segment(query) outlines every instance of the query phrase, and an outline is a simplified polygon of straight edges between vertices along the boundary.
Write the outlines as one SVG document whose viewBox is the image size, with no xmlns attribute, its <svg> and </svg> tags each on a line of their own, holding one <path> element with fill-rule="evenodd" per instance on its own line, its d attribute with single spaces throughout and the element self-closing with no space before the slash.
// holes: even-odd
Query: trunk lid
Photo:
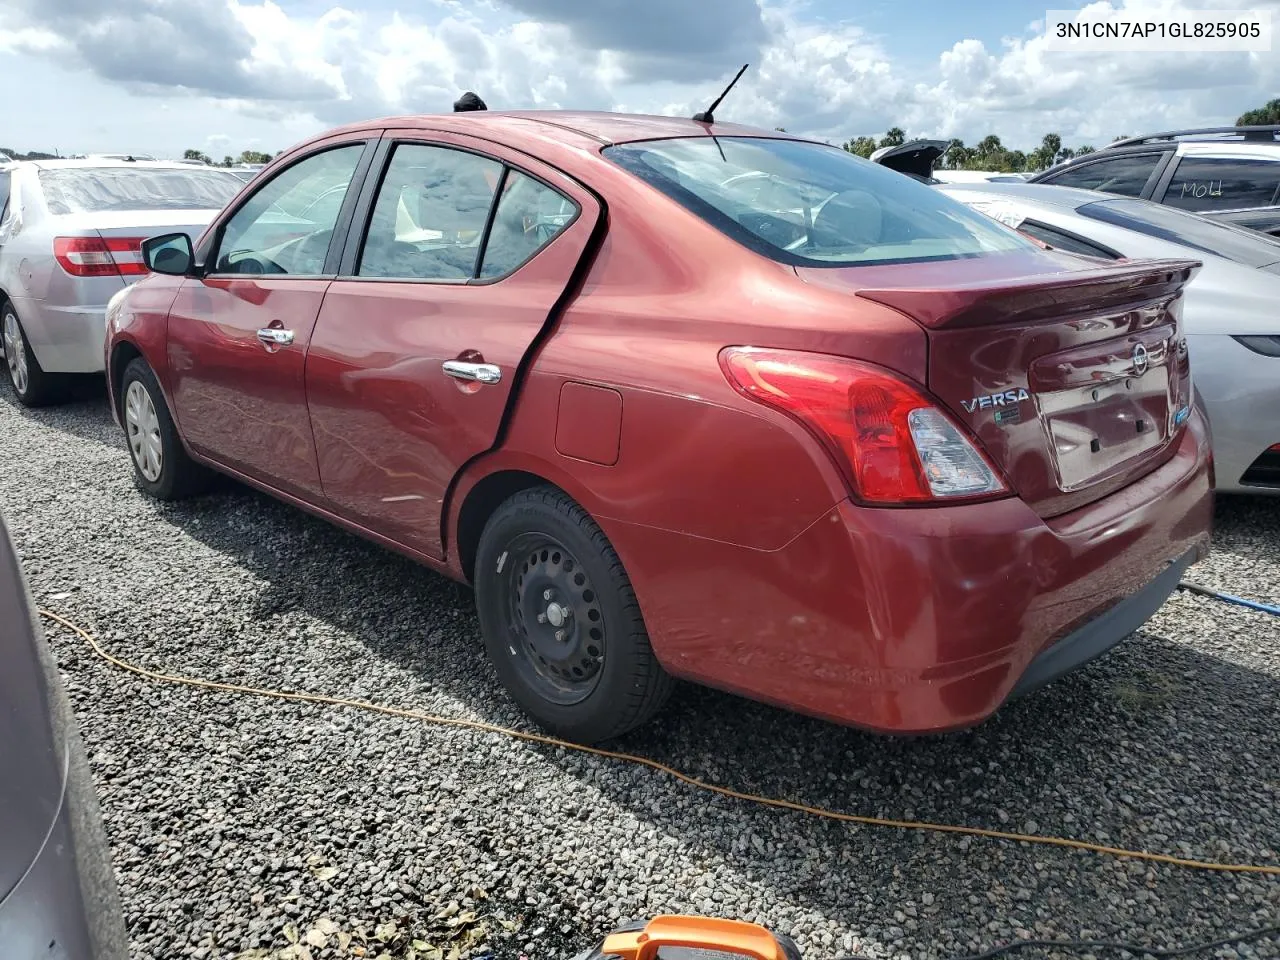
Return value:
<svg viewBox="0 0 1280 960">
<path fill-rule="evenodd" d="M 206 210 L 186 210 L 136 211 L 120 213 L 98 214 L 85 218 L 102 237 L 134 237 L 145 239 L 170 233 L 188 233 L 194 247 L 209 224 L 221 211 L 216 209 Z"/>
<path fill-rule="evenodd" d="M 916 140 L 899 145 L 880 148 L 872 153 L 870 159 L 877 163 L 899 172 L 927 181 L 932 180 L 936 163 L 949 148 L 949 140 Z"/>
<path fill-rule="evenodd" d="M 1059 515 L 1100 498 L 1140 478 L 1168 458 L 1191 410 L 1191 380 L 1181 317 L 1183 287 L 1200 266 L 1195 260 L 1134 261 L 1096 264 L 1047 250 L 966 260 L 847 268 L 802 268 L 797 271 L 809 282 L 839 287 L 907 315 L 925 330 L 929 345 L 927 388 L 958 421 L 969 429 L 1021 498 L 1044 517 Z"/>
<path fill-rule="evenodd" d="M 208 225 L 221 211 L 214 209 L 203 210 L 177 209 L 99 212 L 58 216 L 58 235 L 92 237 L 96 235 L 105 241 L 125 283 L 130 284 L 147 274 L 142 260 L 141 245 L 145 239 L 171 233 L 187 233 L 194 247 Z"/>
</svg>

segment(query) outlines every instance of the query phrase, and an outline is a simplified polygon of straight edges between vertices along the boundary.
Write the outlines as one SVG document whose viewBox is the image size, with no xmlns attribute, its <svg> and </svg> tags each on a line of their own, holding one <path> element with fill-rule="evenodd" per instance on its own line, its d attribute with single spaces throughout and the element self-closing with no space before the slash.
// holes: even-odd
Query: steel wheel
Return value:
<svg viewBox="0 0 1280 960">
<path fill-rule="evenodd" d="M 144 478 L 153 483 L 159 480 L 163 466 L 163 445 L 157 413 L 149 393 L 140 381 L 134 380 L 129 383 L 125 398 L 125 418 L 128 443 L 135 465 Z"/>
<path fill-rule="evenodd" d="M 517 669 L 540 696 L 553 703 L 568 706 L 584 701 L 597 687 L 606 656 L 606 626 L 598 598 L 583 567 L 563 545 L 547 535 L 527 534 L 517 537 L 508 547 L 506 585 L 512 648 Z"/>
<path fill-rule="evenodd" d="M 29 369 L 24 340 L 16 314 L 9 310 L 4 315 L 3 336 L 4 350 L 10 376 L 16 391 L 20 394 L 26 394 L 29 383 Z"/>
</svg>

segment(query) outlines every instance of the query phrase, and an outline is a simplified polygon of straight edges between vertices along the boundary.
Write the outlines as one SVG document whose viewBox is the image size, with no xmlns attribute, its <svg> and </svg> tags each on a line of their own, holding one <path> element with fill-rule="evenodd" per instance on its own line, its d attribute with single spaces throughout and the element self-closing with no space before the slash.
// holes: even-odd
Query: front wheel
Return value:
<svg viewBox="0 0 1280 960">
<path fill-rule="evenodd" d="M 188 455 L 182 443 L 155 374 L 141 357 L 136 357 L 126 367 L 120 385 L 121 413 L 137 485 L 145 492 L 161 500 L 175 500 L 203 492 L 209 487 L 212 474 Z"/>
<path fill-rule="evenodd" d="M 474 578 L 477 606 L 487 651 L 499 678 L 517 702 L 540 726 L 565 739 L 589 744 L 617 737 L 649 720 L 668 698 L 673 682 L 654 656 L 629 578 L 611 544 L 591 517 L 567 495 L 551 487 L 537 487 L 515 494 L 497 509 L 486 525 L 479 544 Z"/>
</svg>

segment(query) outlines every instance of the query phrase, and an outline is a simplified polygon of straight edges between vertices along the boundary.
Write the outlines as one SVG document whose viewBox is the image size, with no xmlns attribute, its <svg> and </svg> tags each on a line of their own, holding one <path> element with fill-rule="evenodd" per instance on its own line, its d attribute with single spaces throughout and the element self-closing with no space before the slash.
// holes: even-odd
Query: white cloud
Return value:
<svg viewBox="0 0 1280 960">
<path fill-rule="evenodd" d="M 486 0 L 470 4 L 433 0 L 382 12 L 337 5 L 320 15 L 292 12 L 270 0 L 228 0 L 201 5 L 198 18 L 161 0 L 11 0 L 0 13 L 0 53 L 43 59 L 63 70 L 85 70 L 134 111 L 183 108 L 189 120 L 227 131 L 229 149 L 270 128 L 263 145 L 272 150 L 332 124 L 388 114 L 446 110 L 461 90 L 474 89 L 495 109 L 575 107 L 689 114 L 706 106 L 732 74 L 739 53 L 753 65 L 719 113 L 721 117 L 837 140 L 902 125 L 910 134 L 956 136 L 972 141 L 994 131 L 1008 144 L 1031 147 L 1050 129 L 1072 144 L 1171 126 L 1228 122 L 1280 90 L 1280 58 L 1272 54 L 1134 54 L 1111 56 L 1047 51 L 1041 20 L 992 47 L 968 37 L 937 53 L 931 68 L 904 68 L 859 23 L 819 24 L 787 0 L 662 0 L 592 7 L 584 0 Z M 689 37 L 713 36 L 711 8 L 745 25 L 716 49 L 700 55 Z M 1139 16 L 1173 9 L 1172 0 L 1129 0 L 1111 5 Z M 11 99 L 10 130 L 23 130 L 23 102 Z M 1253 0 L 1251 6 L 1273 9 L 1280 27 L 1280 0 Z M 1202 8 L 1232 8 L 1239 0 L 1203 0 Z"/>
</svg>

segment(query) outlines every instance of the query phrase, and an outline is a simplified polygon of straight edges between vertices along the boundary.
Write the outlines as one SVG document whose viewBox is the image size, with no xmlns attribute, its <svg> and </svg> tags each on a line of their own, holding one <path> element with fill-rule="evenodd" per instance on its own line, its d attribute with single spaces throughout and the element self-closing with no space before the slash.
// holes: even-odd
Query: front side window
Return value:
<svg viewBox="0 0 1280 960">
<path fill-rule="evenodd" d="M 315 276 L 322 273 L 340 209 L 364 149 L 363 142 L 332 149 L 301 159 L 262 186 L 229 220 L 223 229 L 216 259 L 215 273 Z"/>
<path fill-rule="evenodd" d="M 39 170 L 39 181 L 49 212 L 54 215 L 159 210 L 220 210 L 237 194 L 243 183 L 226 171 L 122 165 L 109 167 L 59 167 Z"/>
<path fill-rule="evenodd" d="M 799 266 L 840 266 L 956 259 L 1034 248 L 1033 244 L 934 189 L 901 174 L 837 148 L 807 142 L 744 137 L 699 137 L 630 143 L 605 148 L 604 156 L 658 189 L 741 244 L 775 260 Z"/>
<path fill-rule="evenodd" d="M 1183 157 L 1179 163 L 1162 202 L 1181 209 L 1197 211 L 1229 210 L 1269 206 L 1280 203 L 1280 160 L 1214 157 Z"/>
<path fill-rule="evenodd" d="M 1159 152 L 1153 154 L 1127 155 L 1101 160 L 1067 169 L 1057 175 L 1041 181 L 1059 186 L 1074 187 L 1139 198 L 1162 156 Z"/>
<path fill-rule="evenodd" d="M 503 168 L 497 160 L 453 148 L 403 143 L 395 148 L 377 197 L 360 258 L 358 276 L 367 277 L 442 280 L 467 280 L 475 277 L 482 237 Z"/>
</svg>

